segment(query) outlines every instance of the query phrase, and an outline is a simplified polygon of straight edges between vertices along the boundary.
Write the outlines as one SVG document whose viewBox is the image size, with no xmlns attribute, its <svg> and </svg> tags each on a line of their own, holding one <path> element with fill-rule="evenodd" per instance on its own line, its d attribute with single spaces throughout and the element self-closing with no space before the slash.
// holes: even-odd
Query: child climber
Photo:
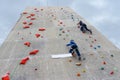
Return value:
<svg viewBox="0 0 120 80">
<path fill-rule="evenodd" d="M 73 56 L 75 54 L 74 52 L 75 50 L 78 57 L 78 60 L 81 60 L 81 56 L 79 51 L 78 48 L 77 44 L 73 41 L 75 40 L 70 40 L 70 44 L 69 42 L 66 46 L 70 46 L 69 54 L 70 52 Z"/>
<path fill-rule="evenodd" d="M 86 31 L 89 31 L 91 35 L 92 33 L 93 32 L 89 29 L 88 29 L 86 24 L 81 21 L 77 24 L 81 26 L 80 30 L 84 33 L 86 33 Z"/>
</svg>

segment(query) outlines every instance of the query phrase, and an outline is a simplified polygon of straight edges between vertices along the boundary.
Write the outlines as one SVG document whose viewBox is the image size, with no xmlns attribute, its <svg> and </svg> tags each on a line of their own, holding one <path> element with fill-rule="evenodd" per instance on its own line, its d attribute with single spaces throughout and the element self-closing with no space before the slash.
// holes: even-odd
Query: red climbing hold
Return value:
<svg viewBox="0 0 120 80">
<path fill-rule="evenodd" d="M 114 73 L 115 72 L 111 71 L 110 74 L 113 75 Z"/>
<path fill-rule="evenodd" d="M 37 10 L 37 8 L 34 8 L 34 10 Z"/>
<path fill-rule="evenodd" d="M 31 43 L 29 42 L 25 42 L 24 45 L 25 45 L 29 47 L 30 47 Z"/>
<path fill-rule="evenodd" d="M 31 18 L 31 20 L 35 20 L 37 18 Z"/>
<path fill-rule="evenodd" d="M 105 65 L 106 63 L 104 60 L 103 64 Z"/>
<path fill-rule="evenodd" d="M 3 80 L 10 80 L 9 74 L 7 74 L 3 76 L 2 79 Z"/>
<path fill-rule="evenodd" d="M 34 23 L 31 22 L 27 25 L 32 25 Z"/>
<path fill-rule="evenodd" d="M 36 38 L 39 38 L 40 36 L 40 34 L 35 34 Z"/>
<path fill-rule="evenodd" d="M 31 16 L 35 16 L 35 14 L 30 14 Z"/>
<path fill-rule="evenodd" d="M 45 31 L 47 29 L 43 28 L 39 28 L 39 31 Z"/>
<path fill-rule="evenodd" d="M 90 47 L 93 47 L 91 44 Z"/>
<path fill-rule="evenodd" d="M 23 12 L 23 14 L 27 14 L 27 12 Z"/>
<path fill-rule="evenodd" d="M 31 18 L 31 16 L 27 16 L 26 18 Z"/>
<path fill-rule="evenodd" d="M 22 28 L 26 29 L 27 28 L 31 28 L 29 26 L 25 26 Z"/>
<path fill-rule="evenodd" d="M 95 38 L 94 41 L 97 41 Z"/>
<path fill-rule="evenodd" d="M 27 58 L 23 58 L 20 63 L 20 64 L 25 65 L 26 63 L 29 59 L 29 57 L 25 57 Z"/>
<path fill-rule="evenodd" d="M 60 24 L 63 24 L 61 21 Z"/>
<path fill-rule="evenodd" d="M 23 24 L 27 24 L 28 23 L 24 21 Z"/>
<path fill-rule="evenodd" d="M 35 55 L 40 51 L 36 49 L 32 51 L 28 54 L 33 55 Z"/>
</svg>

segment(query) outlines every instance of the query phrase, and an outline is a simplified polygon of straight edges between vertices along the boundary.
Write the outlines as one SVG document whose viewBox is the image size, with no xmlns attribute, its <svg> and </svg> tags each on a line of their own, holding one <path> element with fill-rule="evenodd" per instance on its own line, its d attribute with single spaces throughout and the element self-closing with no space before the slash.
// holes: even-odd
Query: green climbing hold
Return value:
<svg viewBox="0 0 120 80">
<path fill-rule="evenodd" d="M 59 34 L 60 37 L 62 34 Z"/>
<path fill-rule="evenodd" d="M 114 71 L 118 71 L 119 70 L 115 67 L 114 66 Z"/>
<path fill-rule="evenodd" d="M 112 55 L 111 53 L 111 57 L 114 57 L 113 53 Z"/>
<path fill-rule="evenodd" d="M 101 70 L 104 70 L 104 67 L 101 67 Z"/>
<path fill-rule="evenodd" d="M 83 60 L 86 60 L 86 58 L 83 58 Z"/>
</svg>

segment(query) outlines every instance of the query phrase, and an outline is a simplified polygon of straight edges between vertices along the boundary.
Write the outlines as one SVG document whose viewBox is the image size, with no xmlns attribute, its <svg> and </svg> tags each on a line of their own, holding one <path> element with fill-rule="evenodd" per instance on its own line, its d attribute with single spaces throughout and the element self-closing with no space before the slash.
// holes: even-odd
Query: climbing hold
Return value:
<svg viewBox="0 0 120 80">
<path fill-rule="evenodd" d="M 29 54 L 31 55 L 34 55 L 38 53 L 40 51 L 37 49 L 32 50 Z"/>
<path fill-rule="evenodd" d="M 30 47 L 31 43 L 29 42 L 25 42 L 24 45 L 25 45 L 29 47 Z"/>
<path fill-rule="evenodd" d="M 23 58 L 20 63 L 20 64 L 25 65 L 26 63 L 29 59 L 29 57 L 25 57 L 27 58 Z"/>
<path fill-rule="evenodd" d="M 62 28 L 59 29 L 60 31 L 64 29 Z"/>
<path fill-rule="evenodd" d="M 81 66 L 81 63 L 76 63 L 76 66 Z"/>
<path fill-rule="evenodd" d="M 23 40 L 25 38 L 20 38 Z"/>
<path fill-rule="evenodd" d="M 62 34 L 59 34 L 60 37 Z"/>
<path fill-rule="evenodd" d="M 95 38 L 94 41 L 97 41 Z"/>
<path fill-rule="evenodd" d="M 94 49 L 97 49 L 95 46 Z"/>
<path fill-rule="evenodd" d="M 101 56 L 101 58 L 104 58 L 104 56 Z"/>
<path fill-rule="evenodd" d="M 31 22 L 27 25 L 32 25 L 34 23 Z"/>
<path fill-rule="evenodd" d="M 104 60 L 103 64 L 105 65 L 106 63 Z"/>
<path fill-rule="evenodd" d="M 62 33 L 65 33 L 65 31 L 62 31 Z"/>
<path fill-rule="evenodd" d="M 39 31 L 45 31 L 47 29 L 43 28 L 39 28 Z"/>
<path fill-rule="evenodd" d="M 67 37 L 70 35 L 66 34 Z"/>
<path fill-rule="evenodd" d="M 86 60 L 86 58 L 83 58 L 83 60 Z"/>
<path fill-rule="evenodd" d="M 69 62 L 72 62 L 71 58 L 70 60 L 69 58 Z"/>
<path fill-rule="evenodd" d="M 6 74 L 3 76 L 2 75 L 2 80 L 10 80 L 9 74 L 8 73 Z"/>
<path fill-rule="evenodd" d="M 93 47 L 91 44 L 90 47 Z"/>
<path fill-rule="evenodd" d="M 113 75 L 114 73 L 115 72 L 111 71 L 110 74 Z"/>
<path fill-rule="evenodd" d="M 29 34 L 32 34 L 30 31 Z"/>
<path fill-rule="evenodd" d="M 43 36 L 40 37 L 43 38 Z"/>
<path fill-rule="evenodd" d="M 94 41 L 90 41 L 93 43 L 94 43 Z"/>
<path fill-rule="evenodd" d="M 40 10 L 43 11 L 43 9 Z"/>
<path fill-rule="evenodd" d="M 35 14 L 30 14 L 30 16 L 35 16 Z"/>
<path fill-rule="evenodd" d="M 67 32 L 70 32 L 70 30 L 67 30 Z"/>
<path fill-rule="evenodd" d="M 34 10 L 37 10 L 37 8 L 34 8 Z"/>
<path fill-rule="evenodd" d="M 101 67 L 101 70 L 104 70 L 104 67 Z"/>
<path fill-rule="evenodd" d="M 39 38 L 40 36 L 40 34 L 35 34 L 36 38 Z"/>
<path fill-rule="evenodd" d="M 96 47 L 100 48 L 102 46 L 99 45 Z"/>
<path fill-rule="evenodd" d="M 26 20 L 25 22 L 24 20 L 23 24 L 27 24 Z"/>
<path fill-rule="evenodd" d="M 60 24 L 63 24 L 63 22 L 60 22 Z"/>
<path fill-rule="evenodd" d="M 89 38 L 92 38 L 90 35 Z"/>
<path fill-rule="evenodd" d="M 82 69 L 82 72 L 85 73 L 87 71 L 84 69 Z"/>
<path fill-rule="evenodd" d="M 115 67 L 114 66 L 114 71 L 118 71 L 119 70 Z"/>
<path fill-rule="evenodd" d="M 84 39 L 87 41 L 88 41 L 88 39 Z"/>
<path fill-rule="evenodd" d="M 80 28 L 80 26 L 77 27 Z"/>
<path fill-rule="evenodd" d="M 37 71 L 37 68 L 35 68 L 35 71 Z"/>
<path fill-rule="evenodd" d="M 26 18 L 31 18 L 31 16 L 27 16 Z"/>
<path fill-rule="evenodd" d="M 28 26 L 23 26 L 24 29 L 29 28 L 31 27 Z"/>
<path fill-rule="evenodd" d="M 35 20 L 37 18 L 31 18 L 31 20 Z"/>
<path fill-rule="evenodd" d="M 66 40 L 64 37 L 63 40 Z"/>
<path fill-rule="evenodd" d="M 23 12 L 23 14 L 27 14 L 27 12 Z"/>
<path fill-rule="evenodd" d="M 80 77 L 80 73 L 77 73 L 77 76 Z"/>
<path fill-rule="evenodd" d="M 89 54 L 92 55 L 93 55 L 93 53 Z"/>
<path fill-rule="evenodd" d="M 112 55 L 111 53 L 111 57 L 114 57 L 113 53 Z"/>
</svg>

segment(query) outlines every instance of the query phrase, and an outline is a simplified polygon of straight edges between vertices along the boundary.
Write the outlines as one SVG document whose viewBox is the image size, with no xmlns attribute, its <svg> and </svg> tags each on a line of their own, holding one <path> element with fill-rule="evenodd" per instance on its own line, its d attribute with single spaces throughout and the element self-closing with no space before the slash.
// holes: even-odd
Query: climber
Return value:
<svg viewBox="0 0 120 80">
<path fill-rule="evenodd" d="M 69 42 L 66 46 L 69 46 L 67 47 L 71 46 L 70 47 L 69 53 L 71 53 L 73 57 L 75 55 L 75 51 L 74 53 L 75 50 L 78 57 L 78 60 L 81 60 L 81 56 L 79 51 L 78 48 L 77 44 L 73 41 L 75 40 L 70 40 L 70 44 Z"/>
<path fill-rule="evenodd" d="M 92 33 L 93 32 L 89 29 L 88 29 L 86 24 L 81 21 L 77 24 L 81 26 L 80 30 L 84 33 L 86 33 L 86 31 L 89 31 L 91 35 Z"/>
</svg>

